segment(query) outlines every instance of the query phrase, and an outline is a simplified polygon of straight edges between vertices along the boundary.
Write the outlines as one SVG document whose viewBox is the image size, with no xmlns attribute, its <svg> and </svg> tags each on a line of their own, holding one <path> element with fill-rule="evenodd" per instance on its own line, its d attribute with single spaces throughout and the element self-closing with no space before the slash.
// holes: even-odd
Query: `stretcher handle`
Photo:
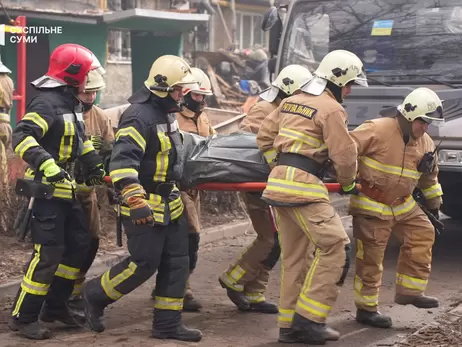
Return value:
<svg viewBox="0 0 462 347">
<path fill-rule="evenodd" d="M 219 191 L 236 191 L 259 192 L 265 190 L 266 186 L 266 182 L 257 182 L 235 183 L 215 183 L 204 183 L 196 186 L 192 189 L 198 190 Z M 340 184 L 336 183 L 324 183 L 324 184 L 329 192 L 334 192 L 338 193 L 341 189 Z M 104 181 L 107 183 L 111 183 L 111 179 L 110 176 L 105 176 Z M 358 190 L 360 190 L 360 186 L 358 183 L 357 186 Z"/>
</svg>

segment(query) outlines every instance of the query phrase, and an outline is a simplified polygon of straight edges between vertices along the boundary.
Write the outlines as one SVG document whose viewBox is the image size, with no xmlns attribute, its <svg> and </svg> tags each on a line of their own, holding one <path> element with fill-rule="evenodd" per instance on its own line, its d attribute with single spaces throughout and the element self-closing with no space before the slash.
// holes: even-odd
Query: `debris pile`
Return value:
<svg viewBox="0 0 462 347">
<path fill-rule="evenodd" d="M 195 52 L 196 60 L 195 65 L 207 74 L 211 82 L 214 95 L 207 99 L 209 106 L 221 109 L 233 111 L 242 112 L 242 107 L 247 100 L 248 96 L 241 91 L 239 87 L 239 78 L 244 75 L 246 66 L 244 57 L 227 51 L 222 50 L 217 52 Z"/>
<path fill-rule="evenodd" d="M 442 316 L 433 324 L 425 326 L 414 333 L 401 342 L 396 343 L 394 347 L 421 347 L 425 346 L 438 347 L 457 347 L 462 346 L 462 320 L 461 309 L 456 308 L 456 309 Z"/>
</svg>

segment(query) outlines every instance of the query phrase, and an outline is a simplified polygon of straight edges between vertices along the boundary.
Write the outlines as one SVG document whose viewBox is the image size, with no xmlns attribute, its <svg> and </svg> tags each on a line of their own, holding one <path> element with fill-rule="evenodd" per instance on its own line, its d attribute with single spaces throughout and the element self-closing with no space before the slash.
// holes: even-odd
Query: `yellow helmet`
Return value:
<svg viewBox="0 0 462 347">
<path fill-rule="evenodd" d="M 102 76 L 97 70 L 92 70 L 88 73 L 87 77 L 87 81 L 85 87 L 85 92 L 89 92 L 98 91 L 104 89 L 106 85 Z"/>
<path fill-rule="evenodd" d="M 436 93 L 430 89 L 422 87 L 423 88 L 418 88 L 411 92 L 404 100 L 402 104 L 398 106 L 398 110 L 409 122 L 413 122 L 416 119 L 420 118 L 429 124 L 431 123 L 436 125 L 444 123 L 442 102 Z"/>
<path fill-rule="evenodd" d="M 192 88 L 199 88 L 196 81 L 193 76 L 189 64 L 183 59 L 177 56 L 169 55 L 164 55 L 155 60 L 151 67 L 148 78 L 144 83 L 147 88 L 154 94 L 164 99 L 172 91 L 174 86 L 181 86 L 190 84 Z"/>
<path fill-rule="evenodd" d="M 185 88 L 183 93 L 185 95 L 191 92 L 204 95 L 213 95 L 210 79 L 208 77 L 205 72 L 198 68 L 192 66 L 191 71 L 194 79 L 198 82 L 198 87 L 200 88 L 195 88 L 192 86 L 193 88 Z"/>
</svg>

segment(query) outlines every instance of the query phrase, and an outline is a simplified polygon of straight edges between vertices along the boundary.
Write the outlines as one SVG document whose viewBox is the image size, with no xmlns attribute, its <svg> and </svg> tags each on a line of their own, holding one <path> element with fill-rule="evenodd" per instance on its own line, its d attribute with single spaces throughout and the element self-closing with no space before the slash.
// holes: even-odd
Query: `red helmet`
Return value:
<svg viewBox="0 0 462 347">
<path fill-rule="evenodd" d="M 78 87 L 85 83 L 85 79 L 88 73 L 92 69 L 93 57 L 93 53 L 83 46 L 76 44 L 62 44 L 53 51 L 50 58 L 49 68 L 46 76 L 50 77 L 71 86 Z"/>
</svg>

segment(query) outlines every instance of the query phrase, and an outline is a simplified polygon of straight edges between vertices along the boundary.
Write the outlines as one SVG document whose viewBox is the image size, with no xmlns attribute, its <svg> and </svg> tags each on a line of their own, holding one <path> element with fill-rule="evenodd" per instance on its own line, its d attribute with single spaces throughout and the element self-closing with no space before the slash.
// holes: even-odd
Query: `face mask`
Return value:
<svg viewBox="0 0 462 347">
<path fill-rule="evenodd" d="M 189 109 L 194 112 L 200 112 L 203 104 L 203 102 L 200 102 L 193 100 L 190 94 L 186 94 L 188 95 L 184 96 L 184 105 Z"/>
</svg>

